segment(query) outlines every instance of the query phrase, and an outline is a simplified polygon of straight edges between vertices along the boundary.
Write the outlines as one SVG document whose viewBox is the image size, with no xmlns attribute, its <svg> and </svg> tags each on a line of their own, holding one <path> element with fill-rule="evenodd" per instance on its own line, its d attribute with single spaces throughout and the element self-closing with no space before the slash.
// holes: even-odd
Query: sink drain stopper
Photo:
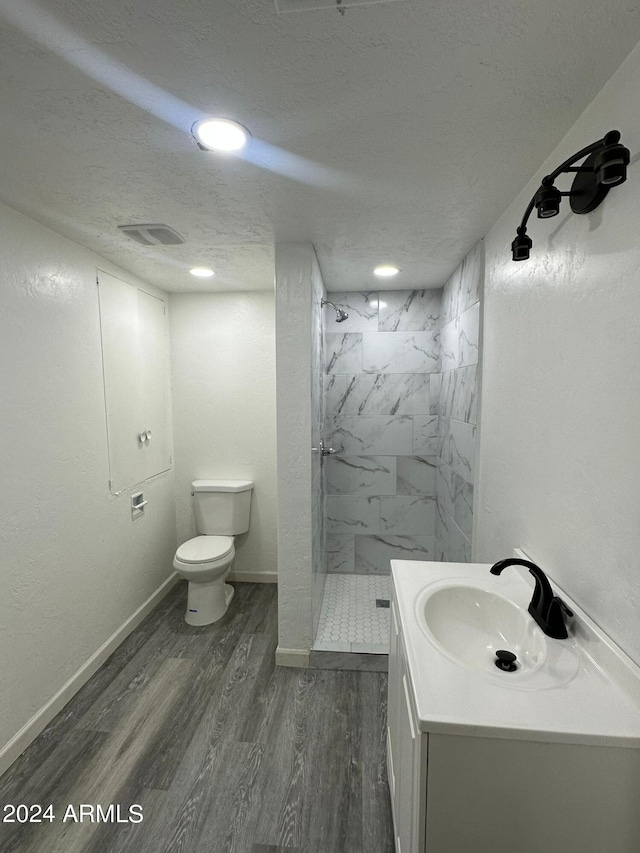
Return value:
<svg viewBox="0 0 640 853">
<path fill-rule="evenodd" d="M 496 653 L 496 658 L 495 665 L 501 670 L 507 672 L 512 672 L 517 670 L 516 659 L 516 655 L 513 653 L 506 650 L 498 650 Z"/>
</svg>

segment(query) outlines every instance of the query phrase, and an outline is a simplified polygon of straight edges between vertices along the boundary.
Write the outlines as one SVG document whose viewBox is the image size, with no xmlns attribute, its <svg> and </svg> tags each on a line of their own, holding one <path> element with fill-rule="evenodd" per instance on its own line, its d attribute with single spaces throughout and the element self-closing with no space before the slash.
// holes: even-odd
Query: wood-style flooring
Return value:
<svg viewBox="0 0 640 853">
<path fill-rule="evenodd" d="M 213 625 L 195 629 L 183 622 L 187 585 L 182 581 L 126 640 L 0 780 L 0 803 L 52 805 L 55 820 L 28 824 L 0 824 L 0 852 L 13 853 L 245 853 L 394 853 L 385 763 L 386 674 L 377 672 L 282 668 L 273 665 L 277 638 L 277 586 L 235 583 L 236 595 L 224 619 Z M 99 803 L 109 822 L 94 822 Z M 94 811 L 84 810 L 84 822 L 79 822 L 81 803 Z M 135 824 L 139 811 L 131 805 L 141 805 L 143 820 Z"/>
</svg>

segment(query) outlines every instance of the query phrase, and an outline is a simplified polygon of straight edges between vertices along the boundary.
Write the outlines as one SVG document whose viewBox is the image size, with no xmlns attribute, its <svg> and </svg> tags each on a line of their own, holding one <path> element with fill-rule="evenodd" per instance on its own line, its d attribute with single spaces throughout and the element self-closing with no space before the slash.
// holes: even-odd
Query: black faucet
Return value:
<svg viewBox="0 0 640 853">
<path fill-rule="evenodd" d="M 500 575 L 505 568 L 511 565 L 522 565 L 528 568 L 535 579 L 535 588 L 528 611 L 545 634 L 555 639 L 563 639 L 568 637 L 564 615 L 573 616 L 572 612 L 553 591 L 548 579 L 542 570 L 535 564 L 527 560 L 516 558 L 507 558 L 497 562 L 491 567 L 490 572 L 495 575 Z"/>
</svg>

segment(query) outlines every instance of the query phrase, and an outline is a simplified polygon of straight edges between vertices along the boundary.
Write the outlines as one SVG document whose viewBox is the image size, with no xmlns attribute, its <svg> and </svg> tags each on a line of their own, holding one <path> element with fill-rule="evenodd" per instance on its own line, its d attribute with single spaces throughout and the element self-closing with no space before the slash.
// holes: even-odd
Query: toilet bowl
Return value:
<svg viewBox="0 0 640 853">
<path fill-rule="evenodd" d="M 225 581 L 230 572 L 235 555 L 234 535 L 248 531 L 249 525 L 252 482 L 239 480 L 197 480 L 192 483 L 197 529 L 200 534 L 179 546 L 174 557 L 173 566 L 179 574 L 189 582 L 187 606 L 185 621 L 192 626 L 204 626 L 217 621 L 223 617 L 234 595 L 234 588 Z"/>
<path fill-rule="evenodd" d="M 230 571 L 235 555 L 234 540 L 232 536 L 210 536 L 202 535 L 189 540 L 179 547 L 175 555 L 173 565 L 180 575 L 189 582 L 187 608 L 185 620 L 189 625 L 200 626 L 207 625 L 219 620 L 225 613 L 234 595 L 234 588 L 225 581 Z"/>
</svg>

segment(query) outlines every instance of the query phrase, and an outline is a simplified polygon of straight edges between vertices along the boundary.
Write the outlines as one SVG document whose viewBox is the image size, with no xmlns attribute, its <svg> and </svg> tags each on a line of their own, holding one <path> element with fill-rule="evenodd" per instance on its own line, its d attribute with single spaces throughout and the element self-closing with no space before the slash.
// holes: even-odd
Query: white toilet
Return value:
<svg viewBox="0 0 640 853">
<path fill-rule="evenodd" d="M 245 480 L 197 480 L 192 483 L 192 495 L 194 499 L 197 531 L 201 534 L 182 544 L 176 551 L 173 566 L 182 577 L 189 581 L 187 609 L 185 620 L 189 625 L 200 626 L 207 625 L 217 621 L 224 615 L 234 595 L 234 588 L 225 582 L 235 557 L 234 536 L 249 530 L 250 508 L 253 482 Z"/>
</svg>

